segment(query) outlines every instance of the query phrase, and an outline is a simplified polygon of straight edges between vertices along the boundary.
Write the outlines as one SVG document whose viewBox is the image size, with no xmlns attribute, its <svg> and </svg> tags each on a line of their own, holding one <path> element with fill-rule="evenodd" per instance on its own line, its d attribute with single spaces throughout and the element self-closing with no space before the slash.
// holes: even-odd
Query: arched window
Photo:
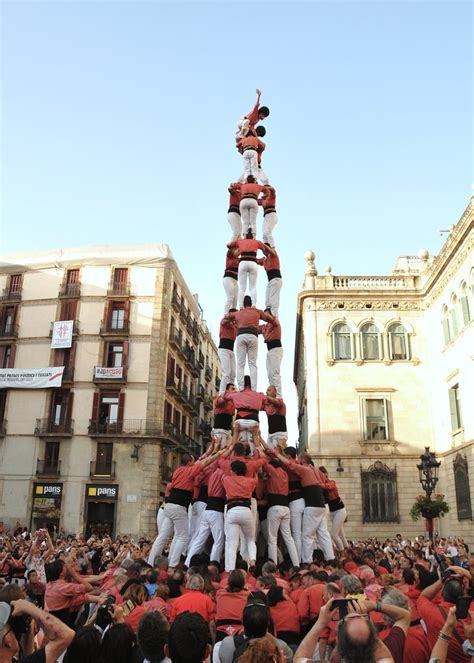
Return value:
<svg viewBox="0 0 474 663">
<path fill-rule="evenodd" d="M 332 333 L 333 341 L 333 355 L 335 360 L 350 360 L 353 358 L 352 347 L 352 335 L 350 327 L 344 323 L 339 323 L 334 326 Z"/>
<path fill-rule="evenodd" d="M 468 467 L 468 463 L 466 457 L 458 453 L 453 461 L 454 479 L 456 498 L 458 520 L 472 520 L 472 515 L 471 498 L 470 493 Z"/>
<path fill-rule="evenodd" d="M 443 316 L 442 319 L 442 324 L 444 343 L 446 346 L 451 340 L 451 330 L 449 320 L 448 309 L 446 305 L 444 305 L 442 311 Z"/>
<path fill-rule="evenodd" d="M 389 326 L 388 333 L 389 347 L 390 359 L 394 361 L 401 360 L 406 360 L 410 358 L 409 336 L 404 326 L 399 323 L 395 323 Z"/>
<path fill-rule="evenodd" d="M 360 328 L 361 335 L 362 359 L 367 360 L 380 360 L 380 336 L 378 328 L 373 323 L 367 323 Z"/>
<path fill-rule="evenodd" d="M 452 333 L 453 333 L 453 338 L 457 336 L 459 331 L 458 312 L 458 302 L 457 297 L 454 293 L 451 298 L 451 302 L 450 303 L 451 307 L 449 312 L 450 316 Z"/>
<path fill-rule="evenodd" d="M 397 487 L 397 476 L 396 467 L 392 470 L 386 465 L 380 461 L 377 461 L 366 470 L 361 469 L 362 500 L 363 508 L 363 523 L 374 522 L 399 522 Z"/>
<path fill-rule="evenodd" d="M 467 285 L 464 281 L 461 285 L 461 297 L 460 299 L 462 316 L 463 326 L 467 326 L 471 320 L 469 302 Z"/>
</svg>

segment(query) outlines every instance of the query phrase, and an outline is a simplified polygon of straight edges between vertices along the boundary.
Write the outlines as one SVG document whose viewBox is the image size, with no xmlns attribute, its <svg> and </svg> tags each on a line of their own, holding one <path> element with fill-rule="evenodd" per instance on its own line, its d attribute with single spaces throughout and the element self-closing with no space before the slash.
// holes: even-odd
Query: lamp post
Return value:
<svg viewBox="0 0 474 663">
<path fill-rule="evenodd" d="M 425 447 L 425 451 L 420 457 L 421 463 L 416 465 L 419 472 L 419 481 L 429 500 L 431 500 L 431 496 L 435 488 L 438 481 L 438 471 L 442 461 L 437 461 L 434 454 L 430 451 L 429 447 Z M 430 540 L 433 541 L 433 517 L 431 512 L 428 510 L 423 514 L 426 519 L 426 528 L 428 532 Z"/>
</svg>

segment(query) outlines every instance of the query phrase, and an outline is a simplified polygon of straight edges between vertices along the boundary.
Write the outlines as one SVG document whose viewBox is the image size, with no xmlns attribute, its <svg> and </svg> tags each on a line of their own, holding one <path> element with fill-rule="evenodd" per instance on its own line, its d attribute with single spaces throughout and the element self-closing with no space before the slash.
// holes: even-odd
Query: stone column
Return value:
<svg viewBox="0 0 474 663">
<path fill-rule="evenodd" d="M 316 297 L 308 296 L 303 299 L 302 314 L 302 322 L 304 351 L 306 370 L 305 382 L 306 386 L 307 438 L 307 451 L 312 454 L 321 454 L 320 415 L 319 380 Z M 304 256 L 307 264 L 304 279 L 304 291 L 316 291 L 317 273 L 314 261 L 315 257 L 314 252 L 310 251 Z"/>
</svg>

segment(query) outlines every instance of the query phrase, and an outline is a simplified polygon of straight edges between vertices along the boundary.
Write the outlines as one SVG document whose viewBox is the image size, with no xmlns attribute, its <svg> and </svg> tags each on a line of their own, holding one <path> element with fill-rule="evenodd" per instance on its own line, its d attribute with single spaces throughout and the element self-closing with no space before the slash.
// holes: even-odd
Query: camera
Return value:
<svg viewBox="0 0 474 663">
<path fill-rule="evenodd" d="M 448 564 L 444 556 L 436 554 L 434 556 L 439 567 L 441 576 L 441 580 L 444 582 L 452 576 L 454 572 L 448 568 Z"/>
<path fill-rule="evenodd" d="M 112 595 L 108 595 L 104 603 L 98 608 L 97 613 L 96 622 L 95 620 L 96 625 L 103 629 L 111 623 L 112 619 L 112 610 L 115 603 L 115 597 Z"/>
</svg>

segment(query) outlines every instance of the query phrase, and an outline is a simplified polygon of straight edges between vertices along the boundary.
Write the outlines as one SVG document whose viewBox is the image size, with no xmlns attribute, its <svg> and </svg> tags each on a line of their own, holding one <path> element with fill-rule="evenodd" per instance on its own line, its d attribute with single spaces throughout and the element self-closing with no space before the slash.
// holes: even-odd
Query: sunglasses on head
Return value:
<svg viewBox="0 0 474 663">
<path fill-rule="evenodd" d="M 264 607 L 268 607 L 267 604 L 260 600 L 253 600 L 246 604 L 245 608 L 253 607 L 255 606 Z"/>
</svg>

